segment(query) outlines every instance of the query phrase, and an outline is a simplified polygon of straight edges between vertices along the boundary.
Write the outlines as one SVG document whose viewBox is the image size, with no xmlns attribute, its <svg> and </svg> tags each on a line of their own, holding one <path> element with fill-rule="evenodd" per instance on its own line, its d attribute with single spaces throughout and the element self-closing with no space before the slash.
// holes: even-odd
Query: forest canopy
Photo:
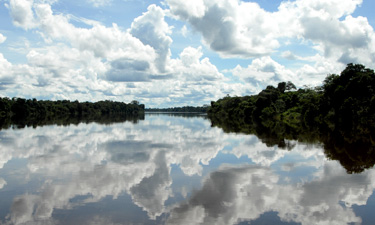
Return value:
<svg viewBox="0 0 375 225">
<path fill-rule="evenodd" d="M 290 150 L 294 147 L 292 140 L 296 140 L 306 143 L 322 143 L 326 155 L 329 159 L 338 160 L 349 173 L 359 173 L 366 169 L 373 167 L 375 163 L 375 76 L 374 71 L 359 64 L 350 64 L 339 74 L 331 74 L 326 77 L 322 85 L 314 88 L 305 87 L 297 90 L 291 82 L 280 82 L 277 87 L 269 86 L 258 94 L 253 96 L 233 97 L 228 96 L 212 102 L 208 114 L 213 126 L 221 127 L 225 132 L 247 133 L 255 135 L 268 146 L 276 145 L 280 148 Z"/>
<path fill-rule="evenodd" d="M 328 75 L 323 82 L 323 85 L 313 88 L 305 87 L 297 90 L 294 84 L 290 82 L 280 82 L 277 87 L 268 86 L 258 94 L 253 96 L 233 97 L 228 96 L 218 100 L 211 102 L 211 106 L 208 112 L 210 117 L 222 120 L 231 119 L 240 120 L 246 123 L 265 123 L 268 121 L 282 121 L 289 124 L 297 124 L 310 125 L 325 124 L 332 128 L 337 126 L 343 129 L 354 131 L 358 129 L 366 133 L 371 131 L 367 128 L 364 130 L 359 127 L 369 127 L 373 128 L 375 123 L 375 75 L 373 70 L 359 64 L 348 64 L 346 68 L 342 71 L 340 75 L 334 74 Z"/>
<path fill-rule="evenodd" d="M 11 98 L 13 99 L 5 98 L 0 98 L 0 119 L 3 120 L 10 119 L 14 121 L 31 120 L 45 120 L 46 118 L 79 117 L 95 116 L 96 117 L 114 115 L 121 115 L 125 116 L 143 114 L 145 106 L 137 101 L 133 101 L 128 104 L 122 102 L 104 101 L 94 102 L 96 103 L 64 100 L 52 101 L 48 100 L 44 101 L 39 101 L 35 99 Z"/>
</svg>

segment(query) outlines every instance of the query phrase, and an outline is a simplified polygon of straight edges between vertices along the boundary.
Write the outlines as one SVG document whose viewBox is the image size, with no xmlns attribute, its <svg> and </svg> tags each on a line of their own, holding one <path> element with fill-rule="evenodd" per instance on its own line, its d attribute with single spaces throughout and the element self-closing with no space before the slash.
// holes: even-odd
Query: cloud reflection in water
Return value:
<svg viewBox="0 0 375 225">
<path fill-rule="evenodd" d="M 124 195 L 129 195 L 135 205 L 147 213 L 149 219 L 169 224 L 235 224 L 241 221 L 255 220 L 266 212 L 275 211 L 282 221 L 290 221 L 306 224 L 342 224 L 361 221 L 360 217 L 356 216 L 351 206 L 355 204 L 364 205 L 375 189 L 374 170 L 369 170 L 360 174 L 348 175 L 336 161 L 326 161 L 322 150 L 317 146 L 308 146 L 298 143 L 292 151 L 280 150 L 274 147 L 268 147 L 253 136 L 226 134 L 217 128 L 211 128 L 209 121 L 199 118 L 190 118 L 159 116 L 149 116 L 138 124 L 122 123 L 107 126 L 94 123 L 75 126 L 47 126 L 34 129 L 8 130 L 0 131 L 0 137 L 6 141 L 1 143 L 0 190 L 24 185 L 25 181 L 8 184 L 7 180 L 6 167 L 16 159 L 25 159 L 29 183 L 38 178 L 42 183 L 33 190 L 14 196 L 7 223 L 20 224 L 33 222 L 46 224 L 63 223 L 55 217 L 57 210 L 67 211 L 66 215 L 88 205 L 100 203 L 109 197 L 115 200 Z M 202 175 L 202 187 L 195 191 L 184 186 L 185 193 L 183 197 L 174 185 L 172 165 L 177 165 L 186 180 Z M 248 163 L 239 165 L 235 162 L 210 164 L 218 155 L 232 154 L 237 158 L 248 158 Z M 114 224 L 120 222 L 109 217 L 101 217 L 97 215 L 96 220 Z M 312 169 L 307 173 L 296 175 L 292 172 L 300 167 Z M 87 209 L 85 212 L 92 223 L 95 213 Z M 144 220 L 127 221 L 127 218 L 121 218 L 123 223 L 139 222 Z M 128 210 L 125 208 L 115 208 L 114 211 Z M 25 170 L 20 168 L 17 172 L 21 173 Z M 177 200 L 186 196 L 184 201 Z"/>
</svg>

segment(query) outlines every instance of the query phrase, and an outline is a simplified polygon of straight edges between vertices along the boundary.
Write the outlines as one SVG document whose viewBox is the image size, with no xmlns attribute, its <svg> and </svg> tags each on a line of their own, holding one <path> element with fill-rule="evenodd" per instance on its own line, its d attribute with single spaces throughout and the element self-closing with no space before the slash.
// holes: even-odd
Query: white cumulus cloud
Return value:
<svg viewBox="0 0 375 225">
<path fill-rule="evenodd" d="M 165 15 L 164 11 L 159 7 L 155 5 L 151 5 L 148 7 L 148 11 L 141 16 L 135 19 L 131 26 L 130 33 L 135 37 L 142 41 L 143 44 L 153 47 L 158 55 L 156 60 L 156 64 L 158 71 L 162 73 L 166 72 L 166 68 L 170 55 L 171 55 L 169 47 L 173 40 L 168 36 L 172 31 L 170 26 L 166 23 L 164 19 Z"/>
<path fill-rule="evenodd" d="M 6 3 L 13 26 L 24 29 L 25 36 L 21 40 L 28 45 L 17 53 L 21 62 L 15 63 L 12 54 L 0 53 L 0 94 L 6 96 L 14 96 L 58 99 L 62 98 L 95 101 L 105 99 L 128 101 L 137 99 L 152 107 L 173 105 L 178 106 L 190 104 L 197 105 L 205 104 L 229 94 L 234 95 L 255 94 L 267 85 L 289 80 L 299 86 L 308 85 L 319 85 L 328 73 L 339 73 L 347 63 L 360 63 L 370 67 L 375 67 L 375 32 L 366 17 L 354 16 L 353 12 L 362 4 L 362 0 L 310 0 L 282 1 L 277 9 L 272 12 L 263 9 L 259 3 L 237 0 L 195 0 L 189 1 L 167 0 L 159 5 L 153 4 L 147 7 L 147 2 L 142 2 L 144 12 L 132 21 L 127 21 L 130 27 L 122 27 L 122 22 L 110 23 L 111 16 L 104 20 L 95 14 L 105 13 L 100 6 L 124 6 L 118 2 L 109 0 L 87 0 L 86 10 L 91 10 L 93 16 L 89 19 L 75 11 L 76 15 L 67 14 L 55 0 L 10 0 Z M 13 35 L 11 31 L 1 31 L 0 42 L 3 49 L 14 49 Z M 238 67 L 233 66 L 233 58 L 245 58 Z M 308 49 L 302 55 L 300 49 Z M 249 57 L 252 61 L 244 64 Z"/>
<path fill-rule="evenodd" d="M 325 70 L 317 68 L 316 77 L 307 76 L 309 81 L 318 84 L 328 73 L 338 73 L 348 63 L 360 63 L 371 67 L 375 66 L 374 60 L 375 56 L 375 33 L 373 28 L 365 17 L 352 17 L 353 12 L 362 4 L 362 0 L 346 0 L 342 1 L 332 0 L 282 1 L 275 12 L 269 12 L 260 7 L 257 3 L 233 0 L 220 0 L 216 1 L 196 0 L 188 3 L 183 1 L 167 0 L 171 14 L 177 18 L 188 23 L 196 31 L 202 35 L 204 44 L 224 57 L 234 57 L 256 58 L 247 70 L 247 78 L 253 80 L 253 84 L 261 79 L 268 82 L 275 83 L 281 78 L 295 78 L 294 82 L 298 83 L 303 80 L 303 74 L 299 72 L 310 65 L 321 68 L 321 61 L 312 61 L 302 64 L 294 64 L 293 71 L 286 69 L 282 73 L 274 71 L 265 71 L 261 69 L 255 68 L 253 64 L 266 59 L 290 42 L 301 46 L 315 52 L 334 65 L 325 66 Z M 306 57 L 298 57 L 289 51 L 283 51 L 282 57 L 294 60 L 306 60 Z M 234 70 L 236 77 L 240 74 L 241 67 Z M 309 56 L 310 60 L 315 58 Z M 188 7 L 191 3 L 192 7 Z"/>
<path fill-rule="evenodd" d="M 33 0 L 10 0 L 8 5 L 6 6 L 9 8 L 11 15 L 13 19 L 13 23 L 17 26 L 27 29 L 34 28 L 36 25 L 34 17 L 33 6 Z"/>
</svg>

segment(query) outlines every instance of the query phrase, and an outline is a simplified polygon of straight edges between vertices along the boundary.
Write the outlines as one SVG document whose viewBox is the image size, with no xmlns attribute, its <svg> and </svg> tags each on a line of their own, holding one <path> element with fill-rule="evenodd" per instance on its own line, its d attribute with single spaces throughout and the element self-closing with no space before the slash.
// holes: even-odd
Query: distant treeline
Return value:
<svg viewBox="0 0 375 225">
<path fill-rule="evenodd" d="M 149 112 L 190 112 L 201 113 L 205 113 L 207 112 L 209 107 L 208 105 L 203 105 L 205 106 L 200 106 L 196 107 L 192 106 L 176 107 L 170 108 L 148 108 L 144 111 Z"/>
<path fill-rule="evenodd" d="M 332 129 L 335 127 L 345 130 L 365 134 L 369 134 L 374 131 L 375 125 L 375 76 L 374 71 L 359 64 L 348 64 L 345 70 L 339 75 L 334 74 L 328 75 L 321 86 L 313 88 L 306 87 L 297 90 L 294 84 L 290 82 L 280 82 L 277 87 L 269 86 L 257 95 L 240 97 L 232 97 L 228 96 L 212 102 L 208 114 L 211 119 L 224 121 L 225 120 L 236 120 L 246 124 L 259 123 L 265 124 L 269 122 L 281 121 L 291 125 L 304 125 L 308 126 L 325 124 Z"/>
<path fill-rule="evenodd" d="M 10 119 L 15 121 L 28 120 L 42 120 L 54 118 L 75 117 L 95 117 L 113 115 L 136 115 L 144 112 L 145 106 L 137 101 L 133 101 L 128 104 L 122 102 L 104 101 L 100 101 L 95 103 L 64 100 L 53 101 L 47 100 L 42 100 L 17 98 L 0 98 L 0 120 Z"/>
</svg>

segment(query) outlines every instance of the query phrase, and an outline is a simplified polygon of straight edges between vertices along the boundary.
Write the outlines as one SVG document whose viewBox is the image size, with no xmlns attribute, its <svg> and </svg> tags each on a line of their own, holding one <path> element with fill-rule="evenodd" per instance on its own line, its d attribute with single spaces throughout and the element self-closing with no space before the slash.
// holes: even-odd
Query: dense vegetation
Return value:
<svg viewBox="0 0 375 225">
<path fill-rule="evenodd" d="M 322 86 L 313 88 L 303 88 L 296 90 L 295 85 L 290 82 L 283 82 L 278 84 L 278 87 L 269 86 L 257 95 L 241 97 L 225 97 L 215 102 L 211 102 L 211 107 L 208 112 L 211 118 L 232 119 L 242 120 L 246 123 L 266 123 L 270 121 L 282 121 L 289 124 L 302 124 L 308 126 L 325 123 L 329 126 L 338 126 L 341 128 L 357 130 L 375 124 L 375 75 L 373 70 L 366 68 L 362 65 L 358 65 L 348 64 L 345 70 L 339 75 L 333 74 L 328 76 L 324 81 Z M 360 132 L 366 132 L 364 129 Z"/>
<path fill-rule="evenodd" d="M 225 97 L 215 102 L 211 102 L 211 107 L 207 113 L 213 125 L 223 128 L 227 132 L 239 132 L 257 135 L 267 145 L 277 145 L 282 148 L 289 149 L 294 148 L 289 140 L 298 140 L 306 143 L 314 143 L 319 142 L 323 144 L 327 156 L 332 159 L 338 159 L 349 172 L 360 172 L 367 168 L 372 167 L 375 163 L 375 76 L 374 71 L 361 65 L 348 64 L 345 70 L 339 75 L 334 74 L 328 75 L 320 87 L 298 89 L 290 82 L 279 83 L 277 87 L 269 86 L 257 95 L 240 97 Z"/>
<path fill-rule="evenodd" d="M 200 106 L 196 107 L 192 106 L 176 107 L 170 108 L 148 108 L 147 107 L 146 112 L 182 112 L 180 113 L 184 112 L 191 113 L 189 112 L 198 113 L 205 113 L 208 111 L 209 107 L 208 105 L 203 105 L 205 106 Z"/>
<path fill-rule="evenodd" d="M 120 118 L 131 118 L 144 113 L 144 105 L 136 101 L 133 101 L 128 104 L 122 102 L 104 101 L 100 101 L 95 103 L 87 102 L 82 102 L 65 100 L 53 101 L 39 101 L 35 99 L 29 100 L 21 98 L 0 98 L 0 123 L 1 127 L 9 127 L 12 123 L 20 126 L 29 125 L 41 125 L 54 123 L 61 124 L 65 124 L 69 122 L 75 123 L 79 121 L 109 121 L 110 118 L 115 118 L 115 120 L 123 120 Z"/>
</svg>

